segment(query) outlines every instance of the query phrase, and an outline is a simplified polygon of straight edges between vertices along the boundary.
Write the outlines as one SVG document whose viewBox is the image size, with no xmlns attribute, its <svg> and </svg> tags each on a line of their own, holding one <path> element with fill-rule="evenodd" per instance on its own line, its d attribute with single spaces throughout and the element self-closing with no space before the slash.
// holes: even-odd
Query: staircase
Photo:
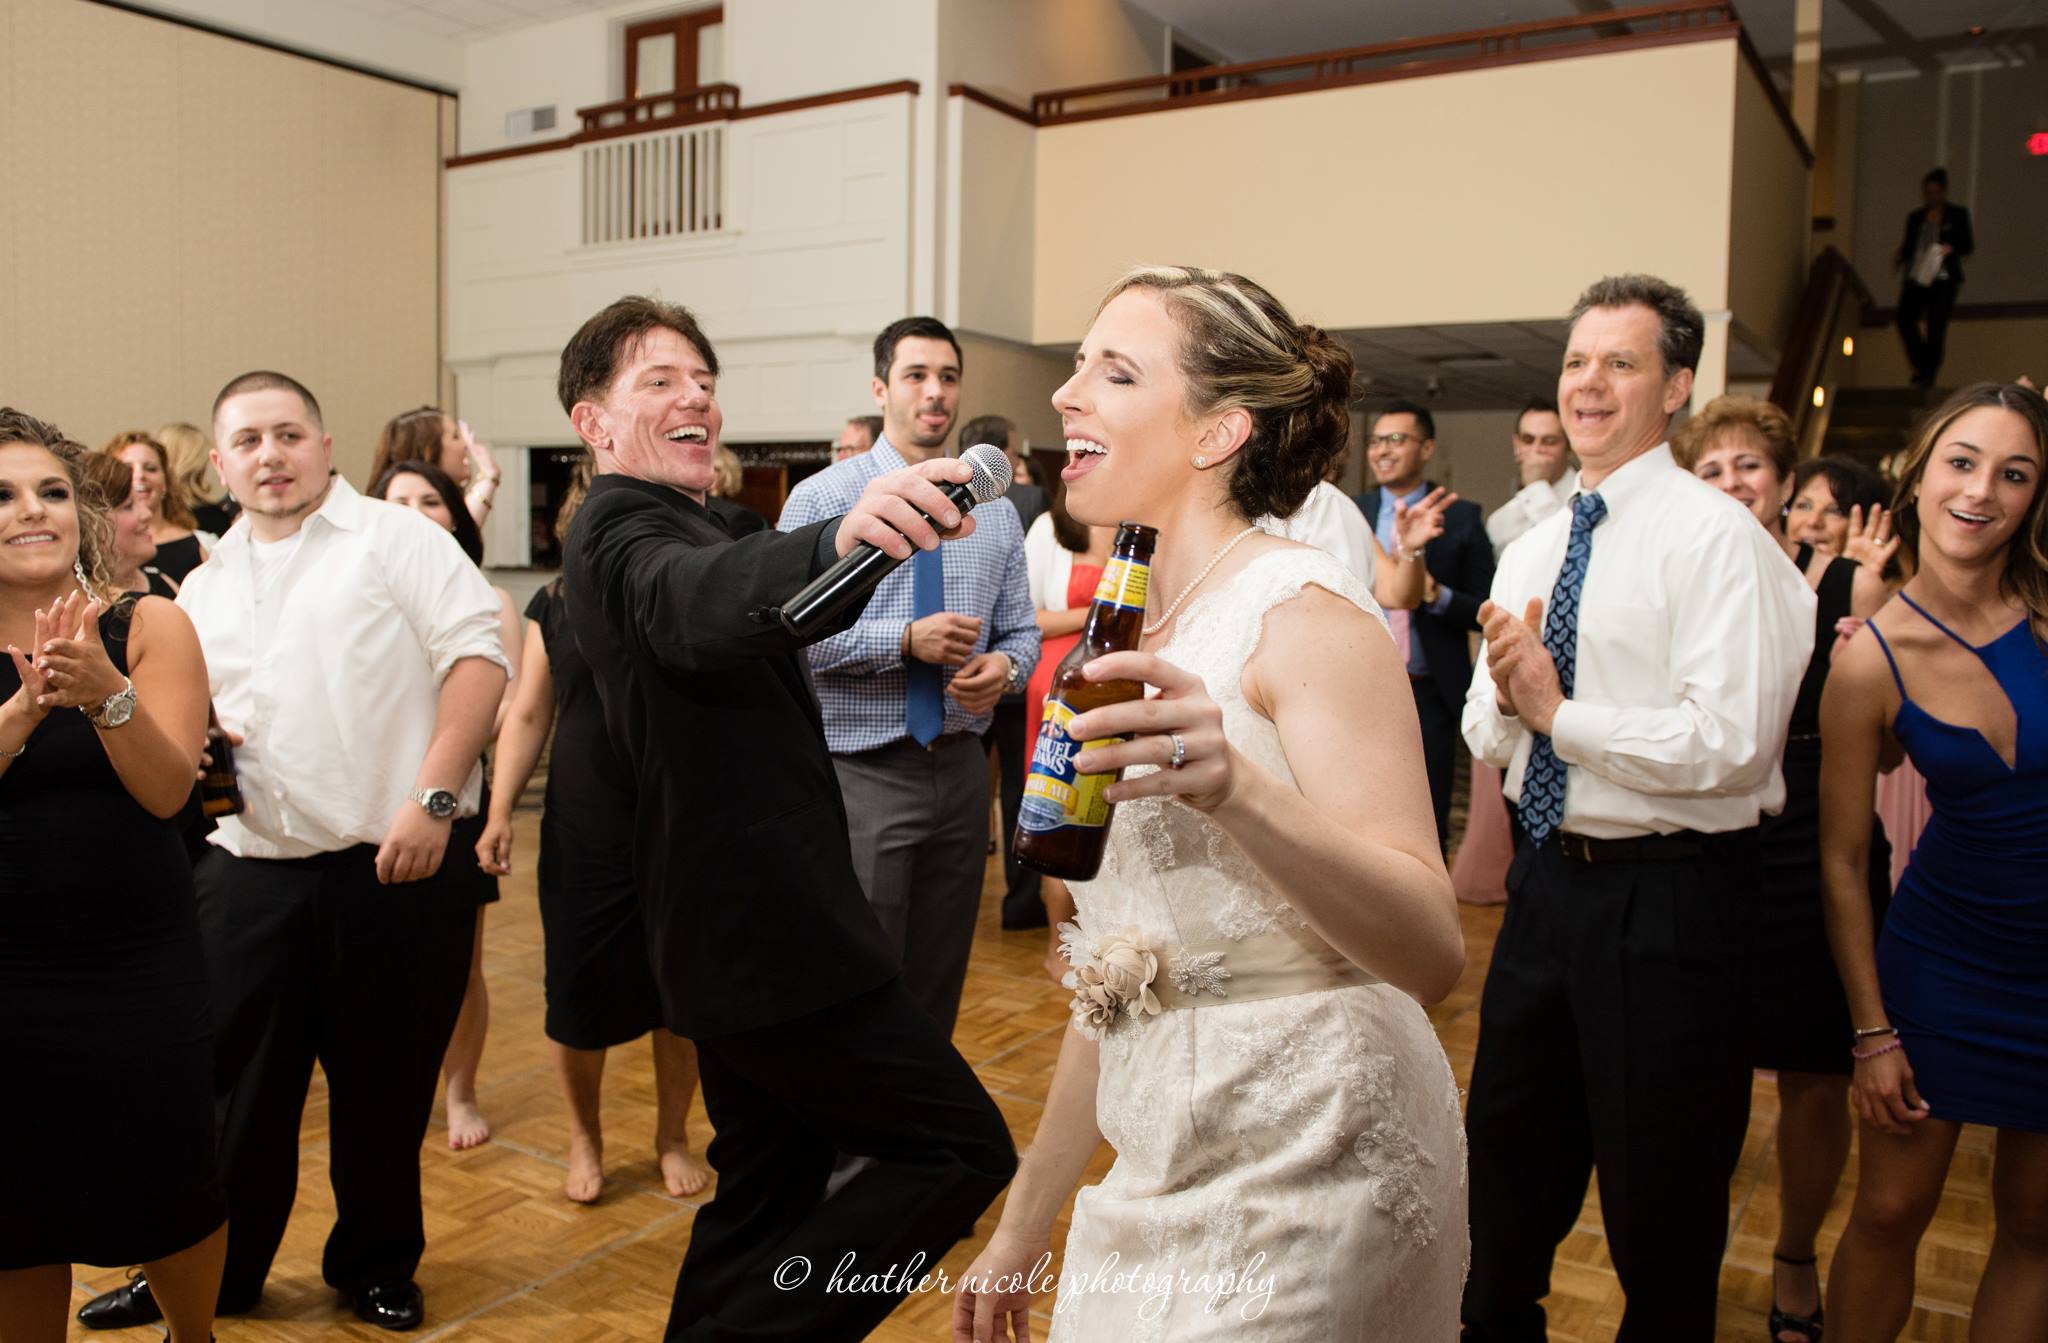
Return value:
<svg viewBox="0 0 2048 1343">
<path fill-rule="evenodd" d="M 1949 396 L 1949 389 L 1902 387 L 1838 388 L 1830 411 L 1820 452 L 1854 457 L 1880 469 L 1886 459 L 1908 447 L 1914 430 Z"/>
</svg>

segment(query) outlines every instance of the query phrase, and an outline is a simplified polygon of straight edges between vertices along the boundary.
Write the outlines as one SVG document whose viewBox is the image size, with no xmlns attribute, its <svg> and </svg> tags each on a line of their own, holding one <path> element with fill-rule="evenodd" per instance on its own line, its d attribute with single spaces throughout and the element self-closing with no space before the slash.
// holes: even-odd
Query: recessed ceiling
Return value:
<svg viewBox="0 0 2048 1343">
<path fill-rule="evenodd" d="M 585 13 L 604 11 L 617 7 L 606 0 L 322 0 L 326 7 L 358 14 L 400 28 L 458 40 L 497 34 Z"/>
</svg>

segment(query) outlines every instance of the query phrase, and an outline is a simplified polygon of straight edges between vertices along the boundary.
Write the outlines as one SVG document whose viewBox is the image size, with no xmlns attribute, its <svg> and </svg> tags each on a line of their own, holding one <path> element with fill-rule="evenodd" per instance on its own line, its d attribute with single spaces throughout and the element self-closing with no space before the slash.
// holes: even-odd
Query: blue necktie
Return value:
<svg viewBox="0 0 2048 1343">
<path fill-rule="evenodd" d="M 1580 595 L 1590 558 L 1592 531 L 1607 514 L 1606 502 L 1597 493 L 1585 493 L 1575 499 L 1566 555 L 1545 613 L 1543 642 L 1554 661 L 1564 697 L 1570 698 L 1574 690 Z M 1560 826 L 1563 817 L 1567 774 L 1565 765 L 1557 758 L 1549 735 L 1536 734 L 1523 779 L 1519 808 L 1521 823 L 1533 842 L 1541 843 Z"/>
<path fill-rule="evenodd" d="M 944 725 L 943 674 L 941 666 L 912 659 L 909 664 L 905 723 L 907 732 L 921 746 L 929 746 L 942 733 Z M 945 609 L 942 548 L 919 550 L 913 558 L 913 620 L 940 613 Z"/>
</svg>

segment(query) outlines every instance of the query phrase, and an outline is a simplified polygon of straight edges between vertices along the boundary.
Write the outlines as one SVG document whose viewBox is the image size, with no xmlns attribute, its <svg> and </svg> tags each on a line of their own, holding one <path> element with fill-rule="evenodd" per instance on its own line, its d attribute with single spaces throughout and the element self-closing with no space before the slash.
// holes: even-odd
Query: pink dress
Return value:
<svg viewBox="0 0 2048 1343">
<path fill-rule="evenodd" d="M 1471 767 L 1470 802 L 1466 827 L 1452 865 L 1452 877 L 1457 900 L 1479 906 L 1506 902 L 1505 878 L 1512 856 L 1512 831 L 1502 790 L 1503 778 L 1501 771 L 1474 758 Z"/>
</svg>

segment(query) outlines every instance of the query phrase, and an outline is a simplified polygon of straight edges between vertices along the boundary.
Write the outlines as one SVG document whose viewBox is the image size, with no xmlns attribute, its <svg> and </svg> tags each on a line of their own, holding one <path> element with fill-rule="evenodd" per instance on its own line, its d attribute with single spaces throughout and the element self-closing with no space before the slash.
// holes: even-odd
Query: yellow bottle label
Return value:
<svg viewBox="0 0 2048 1343">
<path fill-rule="evenodd" d="M 1124 739 L 1112 738 L 1076 743 L 1066 728 L 1076 713 L 1060 699 L 1048 698 L 1020 810 L 1019 825 L 1025 832 L 1042 833 L 1070 826 L 1100 828 L 1108 823 L 1111 805 L 1102 794 L 1116 778 L 1115 773 L 1081 774 L 1074 765 L 1075 758 L 1084 750 L 1118 744 Z"/>
<path fill-rule="evenodd" d="M 1113 557 L 1106 565 L 1094 597 L 1094 602 L 1111 604 L 1119 608 L 1141 611 L 1145 608 L 1149 585 L 1149 564 Z"/>
</svg>

